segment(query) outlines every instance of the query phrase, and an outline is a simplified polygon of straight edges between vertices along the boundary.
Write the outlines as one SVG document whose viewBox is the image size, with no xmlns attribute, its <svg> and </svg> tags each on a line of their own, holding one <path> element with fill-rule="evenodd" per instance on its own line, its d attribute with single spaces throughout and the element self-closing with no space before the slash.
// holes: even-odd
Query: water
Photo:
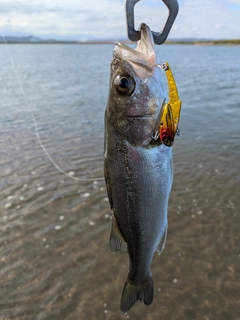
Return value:
<svg viewBox="0 0 240 320">
<path fill-rule="evenodd" d="M 190 46 L 161 46 L 157 48 L 160 63 L 168 60 L 174 72 L 183 104 L 180 125 L 182 138 L 176 140 L 174 146 L 175 177 L 169 205 L 169 227 L 167 245 L 161 256 L 154 255 L 152 270 L 155 287 L 155 298 L 150 308 L 138 302 L 127 315 L 122 315 L 119 307 L 122 290 L 128 268 L 128 256 L 111 253 L 108 247 L 111 219 L 104 181 L 74 181 L 56 170 L 44 153 L 36 137 L 31 111 L 36 118 L 40 136 L 51 157 L 62 169 L 78 178 L 103 178 L 103 117 L 108 91 L 109 69 L 113 45 L 10 45 L 9 49 L 1 44 L 0 61 L 1 98 L 0 117 L 1 178 L 0 185 L 0 319 L 48 320 L 105 319 L 220 320 L 240 320 L 240 211 L 240 158 L 239 137 L 240 101 L 239 97 L 240 79 L 240 47 Z M 24 90 L 27 102 L 22 92 L 21 86 Z"/>
</svg>

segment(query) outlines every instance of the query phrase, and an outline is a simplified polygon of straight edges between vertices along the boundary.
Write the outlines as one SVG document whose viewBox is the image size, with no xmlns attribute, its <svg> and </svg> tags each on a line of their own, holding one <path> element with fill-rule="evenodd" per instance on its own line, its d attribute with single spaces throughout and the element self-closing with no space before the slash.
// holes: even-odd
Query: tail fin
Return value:
<svg viewBox="0 0 240 320">
<path fill-rule="evenodd" d="M 153 282 L 151 277 L 149 281 L 136 285 L 130 283 L 128 279 L 126 280 L 123 291 L 121 301 L 121 309 L 123 313 L 126 313 L 136 302 L 138 300 L 145 303 L 148 307 L 152 302 L 153 298 Z"/>
</svg>

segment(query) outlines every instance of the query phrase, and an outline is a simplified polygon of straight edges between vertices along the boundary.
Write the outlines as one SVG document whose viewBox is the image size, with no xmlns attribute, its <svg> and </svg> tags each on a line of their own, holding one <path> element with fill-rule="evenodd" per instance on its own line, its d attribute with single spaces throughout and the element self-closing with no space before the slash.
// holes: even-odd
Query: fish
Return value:
<svg viewBox="0 0 240 320">
<path fill-rule="evenodd" d="M 112 214 L 112 225 L 109 242 L 110 251 L 121 253 L 127 253 L 129 257 L 129 268 L 122 294 L 120 307 L 123 313 L 127 313 L 138 300 L 148 306 L 153 302 L 154 290 L 151 269 L 151 264 L 154 253 L 161 254 L 166 242 L 168 223 L 168 202 L 173 180 L 173 171 L 172 148 L 164 144 L 160 139 L 156 139 L 156 132 L 158 132 L 166 101 L 168 96 L 161 69 L 157 67 L 157 62 L 151 29 L 145 24 L 140 24 L 141 39 L 137 42 L 136 50 L 121 43 L 116 43 L 111 64 L 110 73 L 109 95 L 105 113 L 104 164 L 104 172 L 108 196 Z"/>
</svg>

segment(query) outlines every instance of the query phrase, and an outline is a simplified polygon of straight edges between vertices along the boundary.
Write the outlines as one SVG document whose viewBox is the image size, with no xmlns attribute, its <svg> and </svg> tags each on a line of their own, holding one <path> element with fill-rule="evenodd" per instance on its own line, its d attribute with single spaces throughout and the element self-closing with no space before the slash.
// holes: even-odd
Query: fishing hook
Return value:
<svg viewBox="0 0 240 320">
<path fill-rule="evenodd" d="M 165 42 L 174 22 L 178 13 L 179 8 L 178 1 L 176 0 L 162 0 L 168 8 L 169 10 L 169 15 L 166 22 L 162 32 L 156 32 L 152 31 L 153 36 L 155 44 L 159 45 L 164 43 Z M 140 31 L 134 29 L 134 7 L 136 3 L 140 1 L 141 0 L 126 0 L 125 5 L 126 12 L 127 30 L 128 36 L 130 40 L 135 42 L 140 40 L 141 36 L 141 35 Z"/>
</svg>

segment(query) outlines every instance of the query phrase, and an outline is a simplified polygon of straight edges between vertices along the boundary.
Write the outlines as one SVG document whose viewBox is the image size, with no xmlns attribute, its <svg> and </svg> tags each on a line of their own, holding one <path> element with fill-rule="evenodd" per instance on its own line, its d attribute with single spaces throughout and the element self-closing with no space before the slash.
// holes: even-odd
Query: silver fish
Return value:
<svg viewBox="0 0 240 320">
<path fill-rule="evenodd" d="M 112 211 L 112 227 L 109 244 L 112 251 L 116 252 L 129 253 L 129 269 L 121 300 L 121 310 L 125 313 L 139 300 L 149 305 L 153 302 L 153 282 L 150 268 L 154 252 L 161 253 L 165 245 L 168 223 L 167 214 L 169 197 L 173 178 L 172 155 L 172 148 L 166 146 L 159 140 L 155 141 L 153 137 L 159 126 L 159 121 L 167 95 L 162 76 L 162 72 L 157 66 L 151 30 L 143 23 L 140 28 L 141 32 L 141 37 L 135 50 L 119 43 L 115 46 L 111 69 L 109 97 L 105 115 L 105 146 L 104 161 L 105 177 L 109 200 Z"/>
</svg>

